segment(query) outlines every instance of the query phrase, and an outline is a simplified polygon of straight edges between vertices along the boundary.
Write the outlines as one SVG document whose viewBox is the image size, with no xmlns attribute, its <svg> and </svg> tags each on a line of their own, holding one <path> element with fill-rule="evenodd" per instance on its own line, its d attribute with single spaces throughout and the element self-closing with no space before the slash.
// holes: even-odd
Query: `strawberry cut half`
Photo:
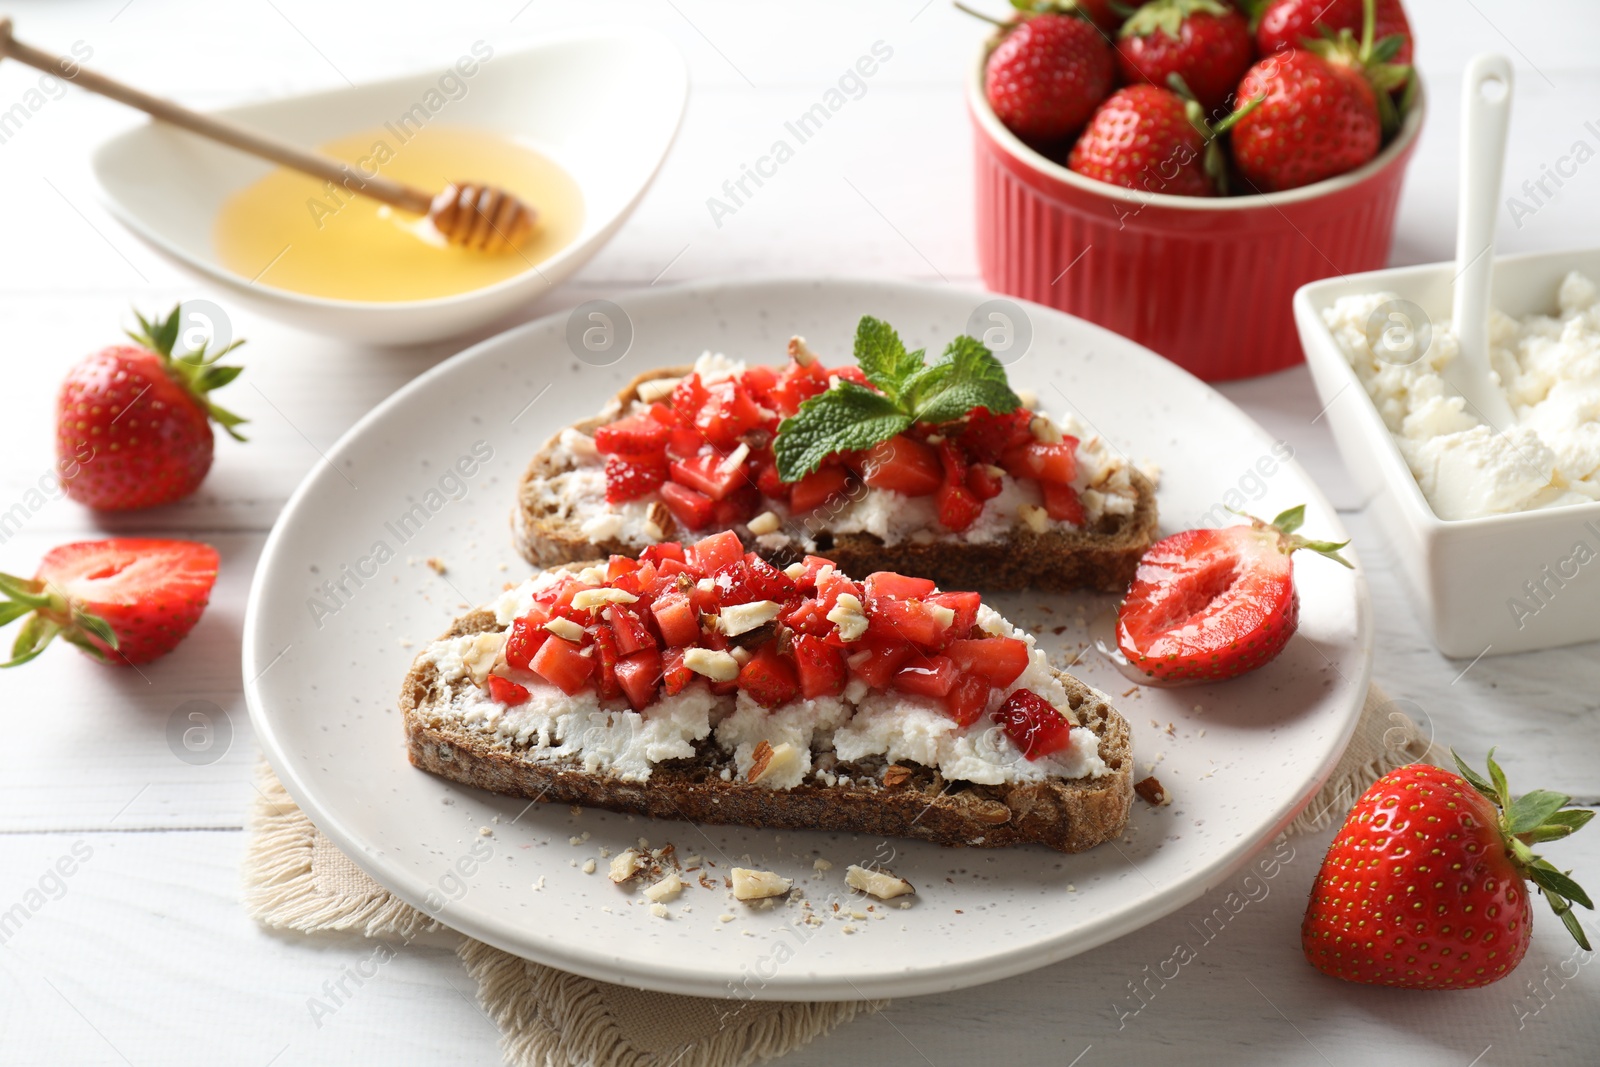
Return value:
<svg viewBox="0 0 1600 1067">
<path fill-rule="evenodd" d="M 1007 736 L 1022 752 L 1025 758 L 1032 761 L 1062 750 L 1070 745 L 1071 722 L 1046 700 L 1030 690 L 1017 690 L 1010 695 L 993 716 L 993 720 L 1002 727 Z"/>
<path fill-rule="evenodd" d="M 1291 554 L 1304 547 L 1350 567 L 1337 551 L 1345 545 L 1310 541 L 1294 533 L 1303 522 L 1304 506 L 1285 511 L 1270 524 L 1255 519 L 1248 525 L 1184 531 L 1156 543 L 1141 559 L 1118 618 L 1118 645 L 1128 662 L 1154 680 L 1172 682 L 1197 682 L 1227 679 L 1257 668 L 1277 657 L 1296 630 L 1298 613 Z"/>
</svg>

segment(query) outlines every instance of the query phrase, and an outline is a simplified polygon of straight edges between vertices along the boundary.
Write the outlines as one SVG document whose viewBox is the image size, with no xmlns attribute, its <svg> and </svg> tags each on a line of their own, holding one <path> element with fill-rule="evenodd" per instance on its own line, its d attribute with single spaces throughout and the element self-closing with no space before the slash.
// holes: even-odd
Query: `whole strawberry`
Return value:
<svg viewBox="0 0 1600 1067">
<path fill-rule="evenodd" d="M 172 503 L 196 490 L 211 466 L 214 446 L 212 420 L 237 440 L 244 440 L 234 427 L 246 421 L 209 401 L 208 393 L 235 379 L 242 368 L 221 366 L 216 361 L 243 342 L 236 342 L 213 354 L 203 348 L 175 356 L 182 306 L 165 318 L 150 322 L 139 316 L 141 332 L 128 334 L 138 344 L 107 347 L 83 360 L 67 374 L 57 404 L 57 453 L 67 495 L 90 508 L 124 510 Z"/>
<path fill-rule="evenodd" d="M 1038 143 L 1060 141 L 1077 133 L 1112 87 L 1116 71 L 1110 47 L 1102 32 L 1085 18 L 1049 12 L 1025 16 L 1007 29 L 986 63 L 986 95 L 996 115 L 1005 126 L 1022 139 Z"/>
<path fill-rule="evenodd" d="M 1151 2 L 1151 0 L 1012 0 L 1013 6 L 1025 11 L 1039 13 L 1048 11 L 1069 14 L 1079 14 L 1087 18 L 1101 30 L 1114 37 L 1129 12 Z"/>
<path fill-rule="evenodd" d="M 1154 85 L 1138 84 L 1116 90 L 1097 110 L 1067 158 L 1069 169 L 1093 179 L 1148 192 L 1204 197 L 1218 195 L 1217 179 L 1207 171 L 1206 159 L 1210 139 L 1199 120 L 1199 108 L 1172 91 Z"/>
<path fill-rule="evenodd" d="M 1274 192 L 1300 187 L 1354 170 L 1375 157 L 1382 141 L 1382 124 L 1374 90 L 1360 69 L 1305 51 L 1292 51 L 1263 58 L 1250 69 L 1240 83 L 1237 95 L 1242 104 L 1261 96 L 1262 103 L 1236 123 L 1231 143 L 1238 171 L 1258 192 Z"/>
<path fill-rule="evenodd" d="M 1487 781 L 1455 756 L 1460 776 L 1426 764 L 1412 764 L 1384 775 L 1360 797 L 1329 849 L 1313 887 L 1302 927 L 1302 946 L 1308 960 L 1322 972 L 1348 981 L 1420 989 L 1460 989 L 1486 985 L 1507 976 L 1523 958 L 1531 940 L 1532 910 L 1527 882 L 1532 882 L 1584 950 L 1591 947 L 1570 906 L 1594 908 L 1587 894 L 1568 875 L 1534 854 L 1530 846 L 1569 835 L 1592 819 L 1593 811 L 1565 808 L 1571 798 L 1541 789 L 1513 799 L 1490 750 Z"/>
<path fill-rule="evenodd" d="M 12 658 L 0 666 L 15 666 L 37 657 L 57 635 L 102 661 L 123 665 L 143 664 L 168 653 L 187 635 L 203 614 L 216 578 L 219 556 L 211 546 L 188 541 L 127 538 L 59 545 L 43 558 L 32 580 L 0 574 L 0 626 L 27 616 L 13 646 Z"/>
<path fill-rule="evenodd" d="M 1324 29 L 1335 35 L 1346 29 L 1359 36 L 1363 31 L 1363 0 L 1270 0 L 1260 12 L 1256 25 L 1255 40 L 1261 55 L 1300 48 L 1324 38 Z M 1413 40 L 1410 25 L 1401 0 L 1375 0 L 1374 40 L 1397 35 L 1401 40 L 1393 57 L 1398 62 L 1410 65 L 1413 55 Z"/>
<path fill-rule="evenodd" d="M 1295 532 L 1304 520 L 1304 505 L 1283 512 L 1269 524 L 1254 518 L 1249 525 L 1182 531 L 1155 544 L 1141 557 L 1127 595 L 1118 610 L 1117 638 L 1119 648 L 1130 664 L 1158 682 L 1200 682 L 1224 680 L 1263 666 L 1280 653 L 1298 626 L 1298 603 L 1291 555 L 1298 550 L 1307 549 L 1350 567 L 1338 552 L 1345 544 L 1306 540 Z"/>
<path fill-rule="evenodd" d="M 1116 49 L 1117 64 L 1125 83 L 1167 86 L 1172 75 L 1180 76 L 1208 115 L 1228 103 L 1241 78 L 1255 59 L 1255 47 L 1246 18 L 1231 6 L 1218 0 L 1155 0 L 1132 14 L 1122 26 Z"/>
</svg>

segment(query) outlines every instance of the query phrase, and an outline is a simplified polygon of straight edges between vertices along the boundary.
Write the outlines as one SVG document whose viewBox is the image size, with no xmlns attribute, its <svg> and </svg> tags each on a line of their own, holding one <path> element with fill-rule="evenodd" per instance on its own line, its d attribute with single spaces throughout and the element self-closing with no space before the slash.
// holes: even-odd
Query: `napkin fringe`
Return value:
<svg viewBox="0 0 1600 1067">
<path fill-rule="evenodd" d="M 1382 776 L 1399 767 L 1418 761 L 1447 768 L 1446 756 L 1415 721 L 1398 709 L 1374 685 L 1363 718 L 1387 711 L 1388 726 L 1383 729 L 1380 743 L 1371 757 L 1347 767 L 1320 788 L 1306 808 L 1287 826 L 1286 833 L 1308 833 L 1322 830 L 1346 817 L 1359 797 Z M 1360 735 L 1350 743 L 1352 750 L 1364 741 Z"/>
<path fill-rule="evenodd" d="M 770 1011 L 732 1027 L 725 1026 L 692 1044 L 660 1052 L 639 1049 L 631 1044 L 619 1028 L 599 983 L 521 959 L 468 937 L 458 948 L 458 956 L 479 987 L 479 1003 L 502 1031 L 501 1047 L 506 1063 L 519 1067 L 662 1067 L 682 1059 L 701 1067 L 740 1067 L 777 1058 L 829 1032 L 863 1012 L 875 1013 L 889 1001 L 783 1003 L 781 1011 Z"/>
</svg>

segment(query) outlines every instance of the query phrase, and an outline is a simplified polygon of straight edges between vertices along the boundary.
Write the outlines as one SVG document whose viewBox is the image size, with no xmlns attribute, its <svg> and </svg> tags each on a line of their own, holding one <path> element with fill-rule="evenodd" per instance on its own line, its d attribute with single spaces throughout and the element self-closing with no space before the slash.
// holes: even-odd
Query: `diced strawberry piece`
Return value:
<svg viewBox="0 0 1600 1067">
<path fill-rule="evenodd" d="M 606 484 L 606 499 L 608 503 L 617 504 L 638 499 L 659 488 L 668 476 L 668 466 L 658 458 L 646 455 L 614 454 L 607 456 L 604 469 Z"/>
<path fill-rule="evenodd" d="M 1009 414 L 998 415 L 985 408 L 979 407 L 970 412 L 958 436 L 963 447 L 977 462 L 996 463 L 1007 449 L 1017 444 L 1026 443 L 1033 438 L 1028 428 L 1034 413 L 1022 407 Z"/>
<path fill-rule="evenodd" d="M 504 652 L 507 664 L 516 669 L 528 669 L 534 656 L 550 634 L 543 627 L 549 616 L 536 608 L 534 612 L 513 621 L 509 630 Z"/>
<path fill-rule="evenodd" d="M 927 598 L 931 603 L 951 609 L 954 613 L 954 621 L 948 629 L 949 638 L 966 636 L 974 626 L 978 609 L 981 605 L 981 595 L 975 592 L 949 592 L 936 594 Z"/>
<path fill-rule="evenodd" d="M 523 686 L 498 675 L 490 674 L 487 678 L 488 691 L 492 699 L 509 707 L 514 707 L 530 700 L 530 691 Z"/>
<path fill-rule="evenodd" d="M 808 599 L 801 602 L 781 617 L 781 621 L 791 630 L 800 635 L 808 635 L 821 638 L 833 630 L 834 624 L 826 619 L 826 612 L 820 603 L 815 600 Z"/>
<path fill-rule="evenodd" d="M 604 454 L 618 453 L 632 455 L 657 454 L 665 447 L 670 431 L 669 426 L 647 414 L 629 416 L 596 430 L 594 436 L 595 449 Z"/>
<path fill-rule="evenodd" d="M 946 439 L 938 445 L 937 452 L 940 464 L 943 484 L 949 486 L 965 486 L 969 460 L 958 444 L 950 439 Z"/>
<path fill-rule="evenodd" d="M 738 688 L 746 693 L 762 707 L 773 708 L 793 699 L 800 690 L 794 664 L 779 652 L 775 643 L 768 643 L 757 650 L 740 670 L 737 681 Z"/>
<path fill-rule="evenodd" d="M 640 617 L 633 608 L 626 605 L 612 605 L 603 613 L 615 634 L 619 655 L 628 656 L 643 649 L 656 648 L 656 640 Z"/>
<path fill-rule="evenodd" d="M 692 424 L 694 418 L 706 401 L 707 393 L 697 373 L 680 380 L 671 393 L 671 407 L 685 425 Z"/>
<path fill-rule="evenodd" d="M 696 644 L 702 635 L 698 615 L 687 593 L 671 592 L 658 597 L 652 605 L 652 613 L 664 644 L 670 647 L 684 647 Z"/>
<path fill-rule="evenodd" d="M 726 682 L 713 682 L 709 683 L 709 687 L 712 692 L 717 695 L 731 695 L 737 693 L 739 688 L 739 684 L 737 679 Z"/>
<path fill-rule="evenodd" d="M 659 564 L 666 560 L 673 560 L 681 563 L 687 559 L 684 546 L 677 542 L 661 542 L 647 546 L 640 555 L 641 562 L 649 562 Z"/>
<path fill-rule="evenodd" d="M 1053 706 L 1033 691 L 1020 689 L 1011 694 L 994 714 L 992 718 L 1030 761 L 1066 748 L 1070 743 L 1071 722 Z"/>
<path fill-rule="evenodd" d="M 914 648 L 903 640 L 897 640 L 892 636 L 882 637 L 869 634 L 861 639 L 846 646 L 845 650 L 851 676 L 861 679 L 873 689 L 886 689 L 899 668 L 916 653 Z"/>
<path fill-rule="evenodd" d="M 665 449 L 665 454 L 669 460 L 686 460 L 691 459 L 710 447 L 699 430 L 691 426 L 678 426 L 670 432 Z"/>
<path fill-rule="evenodd" d="M 684 664 L 685 652 L 684 648 L 668 648 L 662 654 L 662 682 L 665 695 L 672 696 L 682 691 L 694 677 L 694 673 Z"/>
<path fill-rule="evenodd" d="M 598 588 L 596 584 L 579 580 L 574 580 L 562 585 L 559 593 L 555 600 L 555 606 L 561 608 L 570 608 L 572 600 L 578 592 Z"/>
<path fill-rule="evenodd" d="M 932 580 L 886 571 L 870 573 L 863 582 L 868 595 L 875 598 L 884 597 L 900 599 L 920 599 L 935 593 L 937 586 Z"/>
<path fill-rule="evenodd" d="M 1027 643 L 1015 638 L 995 637 L 978 639 L 963 638 L 952 641 L 944 650 L 962 671 L 982 677 L 989 685 L 1002 689 L 1012 684 L 1028 667 L 1030 656 Z"/>
<path fill-rule="evenodd" d="M 681 421 L 670 406 L 660 403 L 652 403 L 647 410 L 647 416 L 670 428 L 681 426 Z"/>
<path fill-rule="evenodd" d="M 621 657 L 614 631 L 608 626 L 602 624 L 594 630 L 593 637 L 597 670 L 595 681 L 598 694 L 601 700 L 621 699 L 622 691 L 616 673 L 616 666 Z"/>
<path fill-rule="evenodd" d="M 797 363 L 791 363 L 779 376 L 777 381 L 769 391 L 769 400 L 779 413 L 784 416 L 793 415 L 805 400 L 826 390 L 829 386 L 828 373 L 818 362 L 804 368 Z"/>
<path fill-rule="evenodd" d="M 827 372 L 831 376 L 850 381 L 862 386 L 872 388 L 865 374 L 858 365 L 847 365 L 834 368 Z"/>
<path fill-rule="evenodd" d="M 913 656 L 895 674 L 892 681 L 893 687 L 903 692 L 925 696 L 942 698 L 950 692 L 959 672 L 954 662 L 945 655 Z"/>
<path fill-rule="evenodd" d="M 825 613 L 833 611 L 841 595 L 848 594 L 865 603 L 865 593 L 860 585 L 836 571 L 818 585 L 818 598 Z"/>
<path fill-rule="evenodd" d="M 970 673 L 960 673 L 945 698 L 946 713 L 962 728 L 973 726 L 987 706 L 991 688 L 988 682 L 978 675 Z"/>
<path fill-rule="evenodd" d="M 663 674 L 663 656 L 651 647 L 625 656 L 616 663 L 615 670 L 617 681 L 632 708 L 637 711 L 653 703 Z"/>
<path fill-rule="evenodd" d="M 718 526 L 732 526 L 744 523 L 753 518 L 761 507 L 761 497 L 759 492 L 752 484 L 742 484 L 725 498 L 715 501 L 713 508 L 713 523 Z"/>
<path fill-rule="evenodd" d="M 792 484 L 790 492 L 790 507 L 795 513 L 802 514 L 812 511 L 845 492 L 851 476 L 844 468 L 835 466 L 824 466 L 806 475 Z"/>
<path fill-rule="evenodd" d="M 702 574 L 709 576 L 731 563 L 743 561 L 745 554 L 744 547 L 738 536 L 730 531 L 723 531 L 702 539 L 691 546 L 689 558 Z"/>
<path fill-rule="evenodd" d="M 849 676 L 844 652 L 815 636 L 797 634 L 793 639 L 794 658 L 798 674 L 801 695 L 808 699 L 841 695 Z"/>
<path fill-rule="evenodd" d="M 1003 490 L 1003 484 L 1000 476 L 992 472 L 987 464 L 979 462 L 971 465 L 968 470 L 965 487 L 981 502 L 997 497 Z"/>
<path fill-rule="evenodd" d="M 752 590 L 762 599 L 784 602 L 797 594 L 798 589 L 795 583 L 781 570 L 755 553 L 747 553 L 745 562 Z"/>
<path fill-rule="evenodd" d="M 762 496 L 768 499 L 788 502 L 790 496 L 790 486 L 782 481 L 778 474 L 776 462 L 766 462 L 758 466 L 756 485 Z"/>
<path fill-rule="evenodd" d="M 638 561 L 623 555 L 612 554 L 608 559 L 607 568 L 607 582 L 613 581 L 623 575 L 636 571 L 639 566 Z"/>
<path fill-rule="evenodd" d="M 810 590 L 816 587 L 818 574 L 825 567 L 833 568 L 837 571 L 832 561 L 823 557 L 812 555 L 806 555 L 802 561 L 803 570 L 800 577 L 797 581 L 797 586 L 803 590 Z"/>
<path fill-rule="evenodd" d="M 954 532 L 964 532 L 980 517 L 984 504 L 963 485 L 953 485 L 947 484 L 940 487 L 935 495 L 938 520 L 944 526 Z"/>
<path fill-rule="evenodd" d="M 757 364 L 748 366 L 740 380 L 747 391 L 759 402 L 767 399 L 773 386 L 778 382 L 779 370 L 770 366 Z"/>
<path fill-rule="evenodd" d="M 588 682 L 595 669 L 595 661 L 592 654 L 586 654 L 583 646 L 553 635 L 542 643 L 531 663 L 532 670 L 570 696 L 582 690 Z"/>
<path fill-rule="evenodd" d="M 712 524 L 713 502 L 707 495 L 669 481 L 661 484 L 659 488 L 662 500 L 678 524 L 687 530 L 705 529 Z"/>
<path fill-rule="evenodd" d="M 1012 477 L 1033 479 L 1042 482 L 1063 485 L 1069 484 L 1076 475 L 1076 459 L 1077 439 L 1069 436 L 1054 444 L 1033 441 L 1012 447 L 1003 454 L 1000 464 Z"/>
<path fill-rule="evenodd" d="M 670 475 L 673 481 L 705 494 L 714 500 L 721 500 L 746 482 L 743 466 L 714 451 L 708 451 L 688 460 L 670 463 Z"/>
<path fill-rule="evenodd" d="M 879 598 L 873 600 L 868 611 L 870 634 L 912 643 L 924 649 L 940 649 L 954 633 L 950 625 L 942 621 L 935 605 L 928 601 Z"/>
<path fill-rule="evenodd" d="M 630 593 L 636 596 L 643 596 L 647 586 L 645 581 L 641 579 L 641 571 L 634 571 L 619 576 L 607 583 L 612 587 Z"/>
<path fill-rule="evenodd" d="M 1059 521 L 1067 522 L 1080 527 L 1084 526 L 1087 520 L 1080 496 L 1071 485 L 1060 485 L 1049 483 L 1041 483 L 1045 509 L 1050 518 Z"/>
<path fill-rule="evenodd" d="M 705 385 L 706 399 L 694 417 L 694 424 L 715 447 L 732 448 L 743 434 L 759 426 L 763 420 L 762 411 L 741 383 L 731 378 Z"/>
<path fill-rule="evenodd" d="M 858 467 L 866 484 L 872 487 L 901 493 L 910 496 L 924 496 L 934 493 L 943 481 L 939 454 L 933 447 L 903 434 L 881 442 L 859 454 Z"/>
</svg>

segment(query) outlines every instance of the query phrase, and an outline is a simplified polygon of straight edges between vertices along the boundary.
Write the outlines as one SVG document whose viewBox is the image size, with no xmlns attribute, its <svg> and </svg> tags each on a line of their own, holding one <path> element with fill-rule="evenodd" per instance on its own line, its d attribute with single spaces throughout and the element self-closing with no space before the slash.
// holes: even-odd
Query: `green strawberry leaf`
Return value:
<svg viewBox="0 0 1600 1067">
<path fill-rule="evenodd" d="M 891 398 L 846 380 L 839 380 L 826 392 L 805 401 L 797 413 L 782 422 L 773 444 L 780 480 L 792 482 L 817 469 L 827 457 L 837 452 L 867 448 L 908 428 L 912 421 Z"/>
<path fill-rule="evenodd" d="M 1527 875 L 1543 890 L 1553 893 L 1593 911 L 1594 905 L 1584 890 L 1564 872 L 1560 871 L 1546 860 L 1539 859 L 1527 869 Z"/>
<path fill-rule="evenodd" d="M 1564 901 L 1560 903 L 1564 906 L 1556 907 L 1556 899 L 1551 899 L 1552 906 L 1568 931 L 1578 944 L 1586 951 L 1593 950 L 1581 925 L 1572 911 L 1570 905 Z"/>
<path fill-rule="evenodd" d="M 75 611 L 73 620 L 77 628 L 87 632 L 98 638 L 113 648 L 119 647 L 119 640 L 113 629 L 104 619 L 99 616 L 80 609 Z"/>
<path fill-rule="evenodd" d="M 0 626 L 4 626 L 35 610 L 34 606 L 18 601 L 8 601 L 0 604 Z"/>
<path fill-rule="evenodd" d="M 40 655 L 61 630 L 61 625 L 40 615 L 36 614 L 29 617 L 18 634 L 12 650 L 12 659 L 4 663 L 0 663 L 0 668 L 17 666 L 30 661 Z"/>
<path fill-rule="evenodd" d="M 1588 823 L 1597 814 L 1591 809 L 1568 809 L 1557 812 L 1545 820 L 1546 825 L 1560 825 L 1568 827 L 1573 831 L 1580 829 Z"/>
<path fill-rule="evenodd" d="M 1271 525 L 1278 527 L 1285 534 L 1292 534 L 1303 525 L 1305 514 L 1305 505 L 1301 504 L 1283 511 L 1271 521 Z"/>
<path fill-rule="evenodd" d="M 1487 755 L 1486 760 L 1490 778 L 1494 788 L 1494 798 L 1500 805 L 1503 810 L 1510 808 L 1511 798 L 1505 774 L 1494 759 L 1495 748 L 1491 748 Z"/>
<path fill-rule="evenodd" d="M 1451 749 L 1451 755 L 1461 776 L 1477 791 L 1490 800 L 1497 800 L 1498 798 L 1493 786 L 1481 775 L 1465 763 L 1455 751 Z"/>
<path fill-rule="evenodd" d="M 1506 813 L 1507 831 L 1512 834 L 1522 834 L 1539 828 L 1553 815 L 1570 801 L 1570 797 L 1547 790 L 1534 790 L 1515 799 Z"/>
</svg>

